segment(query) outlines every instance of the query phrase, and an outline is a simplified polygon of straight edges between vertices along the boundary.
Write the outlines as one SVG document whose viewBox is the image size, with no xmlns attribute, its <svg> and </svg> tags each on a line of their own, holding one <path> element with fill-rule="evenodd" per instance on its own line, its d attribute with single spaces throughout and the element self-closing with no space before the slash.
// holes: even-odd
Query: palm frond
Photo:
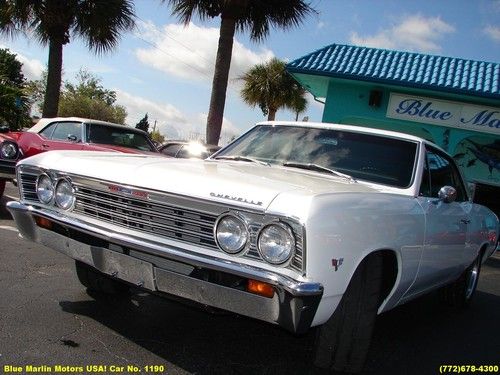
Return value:
<svg viewBox="0 0 500 375">
<path fill-rule="evenodd" d="M 162 0 L 163 3 L 167 2 L 170 6 L 172 10 L 172 14 L 178 18 L 183 23 L 187 25 L 196 14 L 201 21 L 220 16 L 222 12 L 225 0 Z"/>
<path fill-rule="evenodd" d="M 135 15 L 133 2 L 129 0 L 93 0 L 80 2 L 75 15 L 75 21 L 72 27 L 74 33 L 86 41 L 89 48 L 99 54 L 112 50 L 117 46 L 121 35 L 123 31 L 132 30 L 135 26 Z"/>
</svg>

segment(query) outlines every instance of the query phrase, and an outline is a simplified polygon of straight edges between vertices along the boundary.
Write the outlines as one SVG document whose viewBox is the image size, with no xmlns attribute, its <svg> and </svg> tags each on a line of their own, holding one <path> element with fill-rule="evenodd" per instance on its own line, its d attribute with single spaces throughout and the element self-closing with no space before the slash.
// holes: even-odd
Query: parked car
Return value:
<svg viewBox="0 0 500 375">
<path fill-rule="evenodd" d="M 102 121 L 73 117 L 59 118 L 40 119 L 37 124 L 22 134 L 18 139 L 19 146 L 22 148 L 25 157 L 31 156 L 44 151 L 55 150 L 81 150 L 104 151 L 117 151 L 127 153 L 157 153 L 157 150 L 147 133 L 141 130 L 127 126 Z"/>
<path fill-rule="evenodd" d="M 194 141 L 171 140 L 165 143 L 159 147 L 159 151 L 163 154 L 169 157 L 180 158 L 190 158 L 205 159 L 220 149 L 221 147 L 214 145 L 206 145 L 202 143 Z"/>
<path fill-rule="evenodd" d="M 1 171 L 0 192 L 6 181 L 15 177 L 15 162 L 19 159 L 35 155 L 42 152 L 54 150 L 76 150 L 111 151 L 141 154 L 150 153 L 157 154 L 158 151 L 146 132 L 127 126 L 89 119 L 73 117 L 45 118 L 39 120 L 36 125 L 23 132 L 9 132 L 0 136 L 10 138 L 9 144 L 16 143 L 19 151 L 15 156 L 0 164 Z M 5 163 L 9 164 L 2 167 Z M 7 146 L 12 148 L 15 146 Z"/>
<path fill-rule="evenodd" d="M 20 201 L 7 204 L 23 237 L 61 252 L 74 259 L 79 280 L 88 289 L 105 293 L 118 293 L 132 285 L 167 296 L 171 295 L 275 324 L 294 333 L 302 333 L 318 326 L 314 351 L 314 364 L 337 371 L 359 372 L 362 368 L 369 346 L 376 316 L 432 290 L 440 289 L 444 301 L 458 307 L 468 305 L 474 296 L 482 263 L 492 254 L 498 241 L 499 220 L 490 209 L 471 202 L 462 177 L 452 157 L 426 140 L 395 132 L 333 124 L 264 122 L 258 125 L 207 160 L 167 160 L 152 156 L 139 158 L 123 154 L 109 159 L 108 154 L 56 152 L 38 155 L 18 162 Z"/>
<path fill-rule="evenodd" d="M 19 148 L 15 138 L 14 138 L 8 134 L 9 130 L 7 127 L 0 127 L 0 198 L 2 197 L 5 187 L 6 182 L 12 179 L 15 174 L 15 166 L 18 160 L 22 157 L 22 153 Z"/>
</svg>

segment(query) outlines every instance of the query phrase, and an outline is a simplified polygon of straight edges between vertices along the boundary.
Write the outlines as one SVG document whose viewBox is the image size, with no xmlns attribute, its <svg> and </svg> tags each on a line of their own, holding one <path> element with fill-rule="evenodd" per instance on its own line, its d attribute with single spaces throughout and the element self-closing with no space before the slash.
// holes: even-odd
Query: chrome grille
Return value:
<svg viewBox="0 0 500 375">
<path fill-rule="evenodd" d="M 39 173 L 32 172 L 34 173 L 28 172 L 24 172 L 19 173 L 18 183 L 20 190 L 20 196 L 22 200 L 40 202 L 36 193 L 36 181 Z"/>
<path fill-rule="evenodd" d="M 211 202 L 205 211 L 200 211 L 192 208 L 195 203 L 187 198 L 183 198 L 182 206 L 176 203 L 178 199 L 159 193 L 154 195 L 162 197 L 161 201 L 150 201 L 127 196 L 117 193 L 96 188 L 99 184 L 82 177 L 73 177 L 73 183 L 77 189 L 74 213 L 87 217 L 93 218 L 119 226 L 212 249 L 218 249 L 213 236 L 213 230 L 216 220 L 221 213 L 229 211 L 232 207 L 223 207 Z M 22 166 L 18 172 L 18 176 L 21 200 L 40 204 L 36 191 L 36 179 L 41 172 L 38 168 Z M 295 254 L 287 267 L 301 273 L 305 272 L 304 246 L 303 227 L 295 221 L 282 219 L 286 223 L 291 226 L 296 240 L 296 249 Z M 262 214 L 245 212 L 251 219 L 252 223 L 249 227 L 250 235 L 250 243 L 244 257 L 264 262 L 257 249 L 257 235 L 266 220 Z M 54 173 L 54 178 L 59 174 Z"/>
<path fill-rule="evenodd" d="M 213 227 L 217 216 L 190 210 L 182 209 L 164 204 L 150 202 L 101 191 L 82 186 L 77 187 L 75 212 L 131 229 L 140 231 L 212 248 L 217 248 L 213 235 Z"/>
</svg>

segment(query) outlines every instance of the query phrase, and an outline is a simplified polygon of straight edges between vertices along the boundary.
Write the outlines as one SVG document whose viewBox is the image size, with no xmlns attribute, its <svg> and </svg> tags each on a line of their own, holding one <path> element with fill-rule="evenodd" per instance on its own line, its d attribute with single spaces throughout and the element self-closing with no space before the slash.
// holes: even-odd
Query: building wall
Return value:
<svg viewBox="0 0 500 375">
<path fill-rule="evenodd" d="M 322 121 L 336 123 L 357 125 L 409 133 L 429 140 L 437 144 L 453 156 L 469 181 L 479 182 L 500 186 L 500 128 L 498 134 L 468 130 L 459 129 L 427 123 L 422 123 L 391 118 L 386 116 L 391 92 L 468 104 L 491 107 L 500 111 L 500 105 L 498 101 L 419 89 L 382 85 L 350 80 L 330 79 Z M 369 106 L 370 92 L 375 90 L 381 92 L 381 99 L 378 105 Z"/>
</svg>

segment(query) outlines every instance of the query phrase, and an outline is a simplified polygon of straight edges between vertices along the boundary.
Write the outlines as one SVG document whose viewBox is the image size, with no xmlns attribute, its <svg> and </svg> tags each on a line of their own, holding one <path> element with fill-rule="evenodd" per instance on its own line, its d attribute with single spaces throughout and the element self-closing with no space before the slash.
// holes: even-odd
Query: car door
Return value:
<svg viewBox="0 0 500 375">
<path fill-rule="evenodd" d="M 43 151 L 60 150 L 82 150 L 82 139 L 83 125 L 81 122 L 73 121 L 65 121 L 63 122 L 55 122 L 50 124 L 39 133 L 41 140 L 41 146 Z"/>
<path fill-rule="evenodd" d="M 444 153 L 430 146 L 426 146 L 426 158 L 420 192 L 418 199 L 424 211 L 426 219 L 426 231 L 422 256 L 416 280 L 411 294 L 423 292 L 428 289 L 454 280 L 461 273 L 464 250 L 468 244 L 468 225 L 470 221 L 471 204 L 468 200 L 467 193 L 460 174 L 452 159 Z M 456 199 L 448 203 L 438 197 L 440 189 L 445 186 L 452 186 L 456 191 Z"/>
</svg>

